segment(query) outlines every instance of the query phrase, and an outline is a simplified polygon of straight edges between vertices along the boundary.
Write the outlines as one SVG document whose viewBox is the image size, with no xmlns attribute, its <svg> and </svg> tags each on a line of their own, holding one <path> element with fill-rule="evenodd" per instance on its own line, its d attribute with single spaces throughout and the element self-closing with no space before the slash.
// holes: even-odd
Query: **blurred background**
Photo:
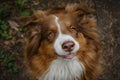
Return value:
<svg viewBox="0 0 120 80">
<path fill-rule="evenodd" d="M 19 26 L 13 19 L 18 17 L 21 16 L 29 16 L 33 12 L 36 10 L 40 9 L 44 9 L 51 8 L 57 6 L 62 6 L 71 3 L 79 3 L 85 0 L 0 0 L 0 80 L 28 80 L 28 78 L 25 72 L 23 55 L 25 38 L 25 30 L 24 28 Z M 104 69 L 98 80 L 120 80 L 120 21 L 120 0 L 86 0 L 88 1 L 88 5 L 93 5 L 96 11 L 96 16 L 98 25 L 98 29 L 100 36 L 101 48 L 102 46 L 103 51 L 103 55 L 102 60 L 105 62 L 101 65 L 103 65 Z"/>
</svg>

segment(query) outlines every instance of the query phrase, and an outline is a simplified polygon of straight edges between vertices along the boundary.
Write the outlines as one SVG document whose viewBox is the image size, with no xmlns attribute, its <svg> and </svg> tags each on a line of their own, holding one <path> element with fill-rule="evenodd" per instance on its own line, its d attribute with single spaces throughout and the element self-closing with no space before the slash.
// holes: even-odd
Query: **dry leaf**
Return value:
<svg viewBox="0 0 120 80">
<path fill-rule="evenodd" d="M 20 26 L 14 21 L 9 20 L 8 22 L 10 27 L 15 30 L 18 31 L 20 29 L 16 28 Z"/>
</svg>

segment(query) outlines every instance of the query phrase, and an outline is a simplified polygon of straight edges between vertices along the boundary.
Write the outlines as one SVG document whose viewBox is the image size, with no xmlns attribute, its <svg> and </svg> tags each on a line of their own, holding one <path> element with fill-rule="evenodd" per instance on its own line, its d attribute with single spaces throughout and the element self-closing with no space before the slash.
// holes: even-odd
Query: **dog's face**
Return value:
<svg viewBox="0 0 120 80">
<path fill-rule="evenodd" d="M 72 20 L 73 18 L 70 19 L 70 15 L 66 14 L 67 15 L 63 14 L 62 15 L 58 16 L 60 15 L 55 16 L 57 15 L 50 15 L 49 17 L 49 21 L 46 20 L 45 22 L 47 22 L 47 25 L 42 25 L 47 28 L 46 29 L 44 32 L 45 32 L 42 36 L 44 37 L 45 36 L 44 40 L 42 40 L 41 47 L 40 45 L 39 51 L 41 51 L 41 53 L 45 53 L 43 54 L 47 55 L 45 54 L 52 55 L 50 54 L 65 58 L 71 58 L 75 56 L 80 47 L 80 44 L 84 44 L 79 42 L 81 41 L 76 40 L 78 39 L 78 37 L 77 24 L 76 26 L 73 20 Z M 44 51 L 42 51 L 45 49 L 46 50 L 50 50 L 46 52 Z M 44 47 L 47 45 L 49 47 Z M 83 35 L 82 37 L 84 38 Z M 82 39 L 81 40 L 82 42 Z"/>
<path fill-rule="evenodd" d="M 78 5 L 74 4 L 76 5 L 69 5 L 66 7 L 55 9 L 47 10 L 43 11 L 39 11 L 35 12 L 32 16 L 22 18 L 23 24 L 29 28 L 29 37 L 27 43 L 26 53 L 27 53 L 26 57 L 28 61 L 30 67 L 34 74 L 35 75 L 40 76 L 44 76 L 46 79 L 50 78 L 50 80 L 54 79 L 56 77 L 60 77 L 60 78 L 56 80 L 62 80 L 60 79 L 67 80 L 77 80 L 82 78 L 77 76 L 79 75 L 83 75 L 83 73 L 85 73 L 84 76 L 88 76 L 84 78 L 91 78 L 91 80 L 96 73 L 97 71 L 98 53 L 97 55 L 98 49 L 98 39 L 96 31 L 96 22 L 93 16 L 92 17 L 93 10 L 86 7 L 78 7 Z M 63 60 L 68 60 L 72 62 L 70 63 L 66 63 L 63 65 L 64 69 L 58 70 L 58 72 L 63 70 L 64 72 L 66 69 L 67 68 L 71 70 L 70 73 L 71 75 L 67 75 L 70 74 L 66 72 L 64 74 L 68 77 L 64 78 L 61 78 L 66 76 L 61 76 L 60 73 L 52 72 L 50 71 L 54 71 L 58 66 L 56 68 L 57 62 L 59 66 L 59 64 L 61 64 L 61 68 L 63 63 L 59 58 Z M 73 65 L 71 64 L 75 64 L 73 68 L 72 70 L 72 66 L 69 67 L 68 65 Z M 54 74 L 54 78 L 49 76 L 53 76 Z M 68 66 L 68 67 L 65 68 L 64 66 Z M 77 62 L 74 62 L 74 58 L 75 60 Z M 59 61 L 54 61 L 57 60 Z M 54 65 L 54 69 L 53 67 Z"/>
</svg>

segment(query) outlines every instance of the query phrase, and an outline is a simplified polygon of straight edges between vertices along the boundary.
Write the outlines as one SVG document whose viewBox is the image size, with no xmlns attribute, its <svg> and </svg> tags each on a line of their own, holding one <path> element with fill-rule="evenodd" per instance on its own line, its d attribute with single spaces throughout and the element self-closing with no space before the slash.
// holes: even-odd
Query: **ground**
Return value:
<svg viewBox="0 0 120 80">
<path fill-rule="evenodd" d="M 119 50 L 120 46 L 120 24 L 119 22 L 120 18 L 119 14 L 120 16 L 120 12 L 119 8 L 120 6 L 120 2 L 119 0 L 113 1 L 115 0 L 94 0 L 96 5 L 96 11 L 98 22 L 98 29 L 100 30 L 99 32 L 101 36 L 100 39 L 101 37 L 101 45 L 103 49 L 104 53 L 103 58 L 105 61 L 105 70 L 102 72 L 104 72 L 100 78 L 100 80 L 120 80 L 120 67 L 119 69 L 120 65 L 120 48 Z"/>
<path fill-rule="evenodd" d="M 38 9 L 44 9 L 60 5 L 60 6 L 65 5 L 69 3 L 73 3 L 76 2 L 78 3 L 82 0 L 11 0 L 13 1 L 7 0 L 0 0 L 0 80 L 28 80 L 28 78 L 26 74 L 25 75 L 24 64 L 24 56 L 23 58 L 24 51 L 25 33 L 25 29 L 18 25 L 16 23 L 14 19 L 20 16 L 27 16 L 31 15 L 31 13 Z M 89 4 L 93 3 L 96 10 L 96 16 L 98 24 L 98 28 L 100 36 L 101 46 L 103 50 L 103 55 L 102 60 L 104 61 L 103 65 L 104 69 L 102 74 L 101 75 L 98 79 L 99 80 L 120 80 L 120 48 L 120 37 L 119 39 L 120 33 L 120 22 L 119 24 L 120 16 L 119 17 L 120 12 L 119 8 L 120 6 L 120 2 L 119 0 L 113 1 L 115 0 L 94 0 Z"/>
</svg>

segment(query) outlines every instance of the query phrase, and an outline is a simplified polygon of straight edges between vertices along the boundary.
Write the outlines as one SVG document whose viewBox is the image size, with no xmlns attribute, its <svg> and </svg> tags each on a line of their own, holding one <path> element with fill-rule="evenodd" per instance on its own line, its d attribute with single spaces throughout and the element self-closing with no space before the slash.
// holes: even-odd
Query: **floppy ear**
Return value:
<svg viewBox="0 0 120 80">
<path fill-rule="evenodd" d="M 37 24 L 39 25 L 34 26 L 34 28 L 29 31 L 28 35 L 29 35 L 27 40 L 26 47 L 26 56 L 28 59 L 32 57 L 32 56 L 37 54 L 38 52 L 38 48 L 40 47 L 41 41 L 41 25 Z"/>
<path fill-rule="evenodd" d="M 20 20 L 21 27 L 22 26 L 26 28 L 27 28 L 26 33 L 27 40 L 26 41 L 26 50 L 25 48 L 26 52 L 25 50 L 26 54 L 25 57 L 26 55 L 26 59 L 29 59 L 38 53 L 38 48 L 40 47 L 41 39 L 41 31 L 42 23 L 45 17 L 45 15 L 43 11 L 36 11 L 32 16 L 24 17 L 20 17 L 19 21 Z"/>
</svg>

